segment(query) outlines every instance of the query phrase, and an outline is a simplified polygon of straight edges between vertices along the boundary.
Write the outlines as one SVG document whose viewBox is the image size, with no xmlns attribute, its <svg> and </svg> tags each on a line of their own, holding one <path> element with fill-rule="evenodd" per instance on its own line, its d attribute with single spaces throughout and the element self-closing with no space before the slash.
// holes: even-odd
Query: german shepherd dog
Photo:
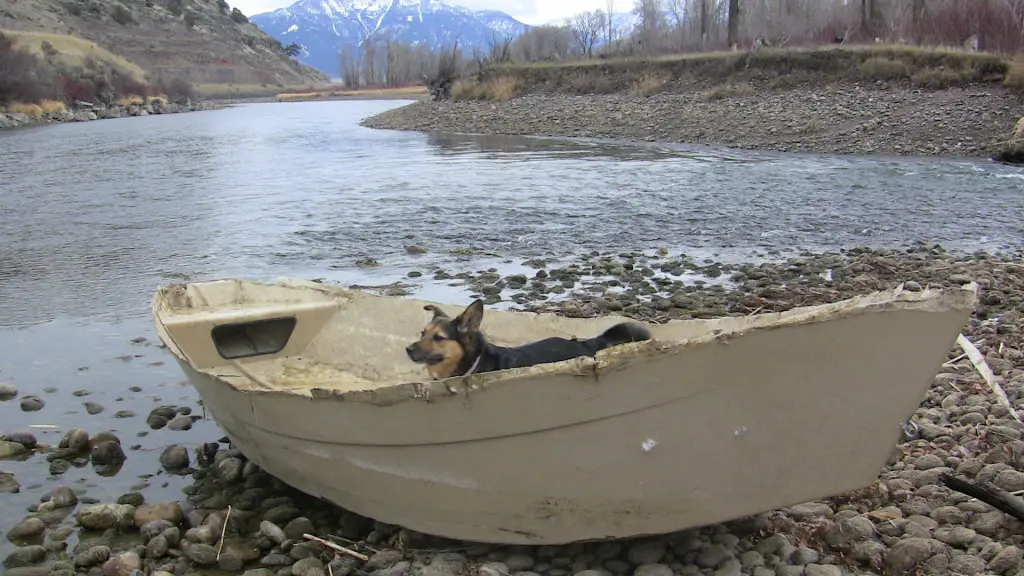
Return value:
<svg viewBox="0 0 1024 576">
<path fill-rule="evenodd" d="M 422 331 L 419 340 L 406 347 L 406 353 L 413 362 L 425 364 L 428 372 L 436 380 L 479 373 L 557 362 L 583 356 L 592 356 L 602 349 L 627 343 L 649 340 L 651 336 L 647 328 L 636 322 L 624 322 L 611 327 L 597 337 L 583 340 L 553 337 L 516 347 L 502 347 L 489 343 L 480 330 L 484 309 L 482 300 L 475 300 L 460 315 L 453 319 L 437 306 L 427 305 L 423 309 L 433 312 L 433 317 Z"/>
</svg>

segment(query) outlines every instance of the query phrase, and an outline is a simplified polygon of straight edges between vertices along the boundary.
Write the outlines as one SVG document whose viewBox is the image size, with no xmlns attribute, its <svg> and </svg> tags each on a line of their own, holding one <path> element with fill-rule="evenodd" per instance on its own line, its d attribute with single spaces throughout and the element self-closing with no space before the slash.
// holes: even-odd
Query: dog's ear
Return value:
<svg viewBox="0 0 1024 576">
<path fill-rule="evenodd" d="M 433 305 L 424 306 L 424 310 L 431 311 L 433 312 L 433 318 L 448 318 L 448 316 L 442 309 L 437 306 Z"/>
<path fill-rule="evenodd" d="M 459 331 L 464 334 L 479 332 L 482 321 L 484 309 L 482 300 L 477 299 L 471 304 L 455 319 L 455 323 Z"/>
</svg>

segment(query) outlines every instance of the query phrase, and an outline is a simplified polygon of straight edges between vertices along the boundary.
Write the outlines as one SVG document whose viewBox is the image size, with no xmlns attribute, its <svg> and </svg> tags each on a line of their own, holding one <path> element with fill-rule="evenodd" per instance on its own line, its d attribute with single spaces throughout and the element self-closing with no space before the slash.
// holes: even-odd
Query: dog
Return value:
<svg viewBox="0 0 1024 576">
<path fill-rule="evenodd" d="M 584 340 L 553 337 L 516 347 L 503 347 L 489 343 L 480 330 L 484 312 L 483 301 L 477 299 L 453 320 L 438 306 L 428 305 L 423 308 L 433 313 L 433 317 L 422 331 L 419 340 L 406 347 L 406 353 L 413 362 L 426 365 L 427 372 L 437 381 L 447 378 L 562 361 L 583 356 L 594 356 L 599 350 L 627 343 L 649 340 L 652 336 L 647 328 L 637 322 L 624 322 L 613 326 L 598 336 Z"/>
</svg>

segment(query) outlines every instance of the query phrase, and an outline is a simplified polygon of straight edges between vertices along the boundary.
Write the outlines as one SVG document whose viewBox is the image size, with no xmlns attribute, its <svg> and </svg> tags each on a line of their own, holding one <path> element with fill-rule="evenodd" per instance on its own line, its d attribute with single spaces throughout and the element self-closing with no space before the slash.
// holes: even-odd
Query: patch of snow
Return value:
<svg viewBox="0 0 1024 576">
<path fill-rule="evenodd" d="M 299 29 L 298 25 L 293 24 L 282 34 L 287 34 L 298 31 Z"/>
</svg>

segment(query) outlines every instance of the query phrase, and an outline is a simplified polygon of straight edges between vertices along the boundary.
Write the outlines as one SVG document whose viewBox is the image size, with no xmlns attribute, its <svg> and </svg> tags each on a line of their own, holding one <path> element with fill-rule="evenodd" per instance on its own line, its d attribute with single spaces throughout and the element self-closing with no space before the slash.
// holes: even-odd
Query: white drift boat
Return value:
<svg viewBox="0 0 1024 576">
<path fill-rule="evenodd" d="M 976 284 L 952 290 L 889 291 L 784 313 L 648 325 L 655 339 L 604 350 L 595 357 L 434 382 L 404 352 L 431 316 L 423 301 L 379 296 L 293 279 L 268 284 L 232 279 L 161 287 L 152 303 L 158 333 L 233 444 L 255 463 L 286 483 L 361 515 L 428 534 L 490 543 L 547 544 L 663 533 L 716 523 L 858 489 L 872 484 L 976 305 Z M 583 319 L 487 310 L 482 329 L 496 345 L 515 345 L 549 336 L 592 337 L 623 318 Z M 463 306 L 438 304 L 454 317 Z"/>
</svg>

